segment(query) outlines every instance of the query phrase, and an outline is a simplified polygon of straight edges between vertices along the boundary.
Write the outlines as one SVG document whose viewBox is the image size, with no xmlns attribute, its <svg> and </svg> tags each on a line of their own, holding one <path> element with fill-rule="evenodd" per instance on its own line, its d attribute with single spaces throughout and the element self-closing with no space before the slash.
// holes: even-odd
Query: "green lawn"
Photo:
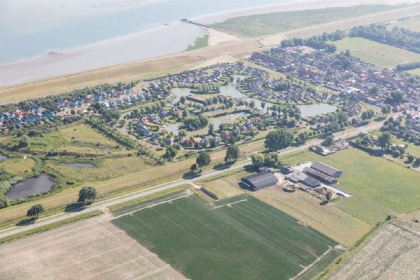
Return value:
<svg viewBox="0 0 420 280">
<path fill-rule="evenodd" d="M 371 156 L 357 149 L 352 148 L 347 150 L 324 157 L 318 155 L 312 152 L 306 152 L 284 157 L 283 161 L 290 164 L 295 164 L 306 161 L 320 161 L 333 166 L 343 171 L 343 175 L 339 179 L 339 184 L 337 187 L 353 195 L 351 198 L 342 199 L 333 203 L 342 210 L 371 224 L 373 224 L 384 219 L 388 214 L 403 213 L 415 210 L 420 208 L 420 174 L 404 167 L 388 161 L 380 157 Z"/>
<path fill-rule="evenodd" d="M 362 6 L 328 8 L 286 12 L 280 12 L 247 16 L 239 17 L 228 19 L 223 22 L 213 24 L 212 27 L 221 30 L 247 37 L 253 37 L 277 33 L 288 30 L 302 28 L 323 23 L 335 21 L 336 20 L 349 18 L 395 9 L 395 7 L 383 5 L 364 5 Z"/>
<path fill-rule="evenodd" d="M 350 50 L 352 55 L 357 57 L 369 63 L 371 63 L 384 68 L 394 68 L 398 64 L 406 63 L 416 61 L 420 61 L 420 55 L 413 52 L 379 43 L 362 38 L 356 37 L 354 38 L 346 38 L 339 41 L 333 42 L 337 47 L 338 51 Z"/>
<path fill-rule="evenodd" d="M 113 223 L 124 230 L 131 236 L 187 277 L 193 279 L 290 279 L 302 270 L 301 265 L 306 266 L 314 262 L 316 258 L 328 250 L 329 246 L 335 246 L 335 242 L 309 227 L 301 226 L 295 219 L 252 197 L 243 195 L 218 203 L 219 208 L 215 208 L 199 197 L 192 195 L 171 202 L 157 205 L 151 208 L 144 209 L 116 219 Z M 328 263 L 324 263 L 318 270 L 322 270 Z M 226 206 L 226 202 L 237 203 Z M 237 202 L 244 199 L 247 201 Z"/>
</svg>

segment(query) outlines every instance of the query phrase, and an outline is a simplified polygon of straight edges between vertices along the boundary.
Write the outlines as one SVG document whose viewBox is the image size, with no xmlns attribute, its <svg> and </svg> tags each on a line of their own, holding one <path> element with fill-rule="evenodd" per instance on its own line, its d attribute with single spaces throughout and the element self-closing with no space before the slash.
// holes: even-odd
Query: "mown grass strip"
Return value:
<svg viewBox="0 0 420 280">
<path fill-rule="evenodd" d="M 0 238 L 0 244 L 13 241 L 24 238 L 31 235 L 47 231 L 61 226 L 75 222 L 81 220 L 97 216 L 102 214 L 101 210 L 97 210 L 83 214 L 67 219 L 49 224 L 47 225 L 32 229 L 6 237 Z"/>
</svg>

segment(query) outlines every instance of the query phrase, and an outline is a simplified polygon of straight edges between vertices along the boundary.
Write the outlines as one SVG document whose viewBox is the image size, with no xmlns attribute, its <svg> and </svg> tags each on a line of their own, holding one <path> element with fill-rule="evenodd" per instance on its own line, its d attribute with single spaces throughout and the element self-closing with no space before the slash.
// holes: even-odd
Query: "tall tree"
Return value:
<svg viewBox="0 0 420 280">
<path fill-rule="evenodd" d="M 259 169 L 259 168 L 264 166 L 265 159 L 264 155 L 260 153 L 258 153 L 251 155 L 251 157 L 253 166 L 255 169 Z"/>
<path fill-rule="evenodd" d="M 383 132 L 378 138 L 379 145 L 381 146 L 382 150 L 387 149 L 391 143 L 391 134 L 388 132 Z"/>
<path fill-rule="evenodd" d="M 214 125 L 211 123 L 209 123 L 208 128 L 208 133 L 209 135 L 213 135 L 214 133 Z"/>
<path fill-rule="evenodd" d="M 284 129 L 278 129 L 280 130 L 273 131 L 267 134 L 266 138 L 265 143 L 266 146 L 269 150 L 274 151 L 285 148 L 291 145 L 293 140 L 293 134 L 290 132 Z"/>
<path fill-rule="evenodd" d="M 239 152 L 239 147 L 236 145 L 232 145 L 228 147 L 226 153 L 224 160 L 225 160 L 225 163 L 234 162 L 239 158 L 240 150 Z"/>
<path fill-rule="evenodd" d="M 196 160 L 197 165 L 201 168 L 210 164 L 211 160 L 210 154 L 206 152 L 200 152 Z"/>
<path fill-rule="evenodd" d="M 27 212 L 27 216 L 30 217 L 32 217 L 34 219 L 38 218 L 39 214 L 43 213 L 44 211 L 44 207 L 40 204 L 35 204 L 37 205 L 33 205 Z"/>
<path fill-rule="evenodd" d="M 166 157 L 166 158 L 171 160 L 172 159 L 176 156 L 177 151 L 176 150 L 173 146 L 171 146 L 171 145 L 167 147 L 166 150 L 164 157 Z"/>
<path fill-rule="evenodd" d="M 84 205 L 90 202 L 91 203 L 96 197 L 97 193 L 95 188 L 93 187 L 88 186 L 86 187 L 82 187 L 82 188 L 79 192 L 79 197 L 78 202 L 80 202 L 84 204 Z"/>
</svg>

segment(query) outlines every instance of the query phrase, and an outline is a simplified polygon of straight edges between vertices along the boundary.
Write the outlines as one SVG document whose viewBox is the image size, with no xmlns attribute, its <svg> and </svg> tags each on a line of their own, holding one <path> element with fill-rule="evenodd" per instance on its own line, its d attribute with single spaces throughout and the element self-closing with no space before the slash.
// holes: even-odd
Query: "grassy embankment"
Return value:
<svg viewBox="0 0 420 280">
<path fill-rule="evenodd" d="M 302 226 L 293 218 L 260 201 L 245 195 L 218 202 L 213 206 L 194 195 L 153 206 L 116 219 L 113 223 L 124 230 L 130 235 L 186 276 L 193 279 L 228 279 L 233 277 L 243 279 L 289 279 L 301 271 L 303 266 L 309 265 L 336 243 L 309 227 Z"/>
<path fill-rule="evenodd" d="M 349 50 L 353 56 L 357 57 L 367 62 L 378 66 L 384 68 L 394 68 L 398 64 L 408 63 L 409 62 L 420 61 L 420 55 L 413 52 L 379 43 L 369 40 L 362 38 L 355 37 L 357 38 L 346 38 L 342 40 L 338 41 L 332 43 L 336 45 L 338 51 L 342 51 Z"/>
<path fill-rule="evenodd" d="M 224 22 L 212 24 L 212 27 L 222 31 L 236 34 L 247 37 L 253 37 L 273 34 L 289 30 L 322 24 L 328 22 L 371 14 L 395 9 L 395 6 L 379 5 L 365 5 L 361 6 L 326 8 L 321 9 L 285 12 L 281 12 L 239 17 L 225 20 Z"/>
</svg>

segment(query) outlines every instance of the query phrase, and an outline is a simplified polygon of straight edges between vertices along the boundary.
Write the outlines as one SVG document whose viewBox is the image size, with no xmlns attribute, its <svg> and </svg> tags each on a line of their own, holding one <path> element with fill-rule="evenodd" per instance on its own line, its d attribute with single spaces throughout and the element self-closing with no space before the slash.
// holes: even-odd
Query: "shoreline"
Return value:
<svg viewBox="0 0 420 280">
<path fill-rule="evenodd" d="M 209 34 L 209 47 L 233 41 L 246 41 L 239 37 L 212 29 L 208 30 L 202 27 L 178 22 L 172 22 L 168 25 L 164 25 L 151 29 L 138 32 L 67 50 L 55 50 L 51 52 L 15 62 L 0 65 L 0 89 L 12 88 L 24 84 L 96 70 L 116 66 L 137 63 L 153 59 L 157 59 L 171 55 L 179 55 L 184 53 L 189 44 L 192 44 L 197 37 L 202 37 L 205 33 Z M 287 2 L 226 12 L 194 18 L 194 20 L 202 23 L 223 21 L 224 17 L 229 18 L 251 14 L 258 14 L 270 12 L 276 12 L 276 10 L 287 11 L 306 10 L 320 8 L 377 4 L 376 0 L 337 2 L 330 0 L 303 0 L 298 2 Z M 385 0 L 386 4 L 400 5 L 408 2 L 397 0 Z M 410 0 L 409 4 L 419 3 L 419 0 Z"/>
</svg>

